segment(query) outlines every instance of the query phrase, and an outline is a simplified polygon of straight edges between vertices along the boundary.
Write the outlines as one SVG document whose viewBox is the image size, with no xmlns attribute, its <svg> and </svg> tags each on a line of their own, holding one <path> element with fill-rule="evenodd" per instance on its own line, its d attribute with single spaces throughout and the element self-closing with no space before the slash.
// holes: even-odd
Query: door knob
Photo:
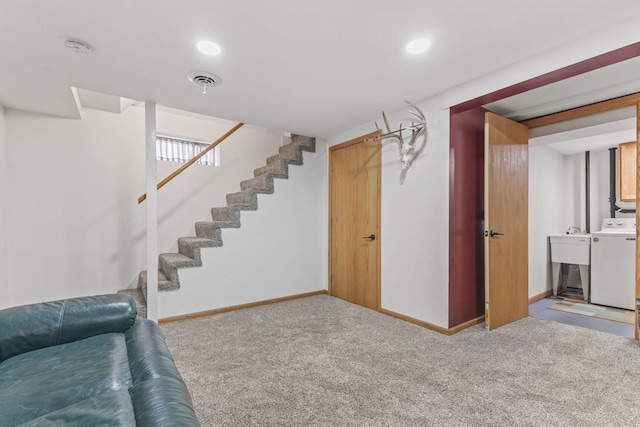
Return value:
<svg viewBox="0 0 640 427">
<path fill-rule="evenodd" d="M 493 230 L 490 231 L 490 236 L 493 237 L 497 236 L 504 235 L 503 233 L 497 232 Z"/>
<path fill-rule="evenodd" d="M 362 237 L 365 239 L 368 239 L 372 241 L 376 239 L 376 238 L 375 234 L 370 234 L 372 235 Z"/>
</svg>

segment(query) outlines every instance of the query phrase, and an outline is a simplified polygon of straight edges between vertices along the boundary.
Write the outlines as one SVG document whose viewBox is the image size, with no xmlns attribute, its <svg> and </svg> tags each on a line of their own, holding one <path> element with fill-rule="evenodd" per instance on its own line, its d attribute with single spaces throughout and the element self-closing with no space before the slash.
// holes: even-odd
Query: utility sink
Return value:
<svg viewBox="0 0 640 427">
<path fill-rule="evenodd" d="M 551 260 L 555 263 L 563 263 L 583 265 L 590 265 L 590 255 L 591 237 L 584 234 L 568 234 L 564 235 L 553 235 L 549 236 L 551 247 Z"/>
<path fill-rule="evenodd" d="M 549 236 L 551 247 L 552 277 L 553 294 L 557 295 L 559 280 L 561 272 L 561 264 L 575 264 L 579 265 L 581 282 L 585 301 L 589 301 L 589 272 L 591 245 L 591 237 L 584 234 L 567 234 L 563 235 L 553 235 Z"/>
</svg>

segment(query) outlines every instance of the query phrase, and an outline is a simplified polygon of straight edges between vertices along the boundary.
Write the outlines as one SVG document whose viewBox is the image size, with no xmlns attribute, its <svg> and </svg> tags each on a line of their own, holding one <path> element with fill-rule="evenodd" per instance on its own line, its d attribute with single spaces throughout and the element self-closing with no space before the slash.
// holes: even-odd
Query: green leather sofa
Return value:
<svg viewBox="0 0 640 427">
<path fill-rule="evenodd" d="M 136 305 L 129 296 L 120 294 L 78 298 L 28 305 L 0 310 L 0 427 L 17 426 L 123 426 L 184 427 L 201 425 L 194 412 L 190 396 L 169 352 L 160 328 L 152 321 L 136 317 Z"/>
</svg>

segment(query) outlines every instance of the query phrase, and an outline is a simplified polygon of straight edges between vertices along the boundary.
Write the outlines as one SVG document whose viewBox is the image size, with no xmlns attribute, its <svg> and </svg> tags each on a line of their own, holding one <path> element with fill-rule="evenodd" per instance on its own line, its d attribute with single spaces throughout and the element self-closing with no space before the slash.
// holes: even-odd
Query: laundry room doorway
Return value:
<svg viewBox="0 0 640 427">
<path fill-rule="evenodd" d="M 640 94 L 631 94 L 525 122 L 533 125 L 530 142 L 530 265 L 529 290 L 532 316 L 593 329 L 622 336 L 633 337 L 637 334 L 635 308 L 635 300 L 638 294 L 636 277 L 637 261 L 636 219 L 637 167 L 638 105 Z M 625 175 L 632 175 L 632 191 L 620 188 Z M 618 251 L 602 248 L 604 241 L 615 241 Z M 584 259 L 577 260 L 578 247 L 588 251 Z M 628 165 L 622 156 L 633 156 L 634 165 Z M 609 231 L 607 223 L 616 223 L 610 227 L 624 227 Z"/>
<path fill-rule="evenodd" d="M 484 112 L 490 111 L 498 115 L 524 124 L 533 129 L 548 123 L 560 124 L 577 116 L 586 116 L 620 107 L 619 101 L 637 109 L 640 96 L 626 94 L 640 94 L 640 79 L 630 77 L 640 75 L 640 41 L 537 76 L 481 95 L 450 107 L 450 170 L 449 185 L 450 189 L 449 210 L 449 328 L 455 327 L 485 315 L 485 231 L 491 231 L 486 227 L 484 215 L 484 170 L 481 166 L 484 162 Z M 639 277 L 636 272 L 636 297 L 640 296 Z M 529 301 L 540 296 L 528 290 Z M 638 247 L 634 264 L 638 271 Z M 490 316 L 495 314 L 494 309 L 490 307 Z"/>
<path fill-rule="evenodd" d="M 554 199 L 552 194 L 561 194 L 557 189 L 562 187 L 572 178 L 569 173 L 582 174 L 582 184 L 576 185 L 572 193 L 567 193 L 562 197 L 576 197 L 578 201 L 570 201 L 573 206 L 570 210 L 576 213 L 569 216 L 572 220 L 562 219 L 562 230 L 556 226 L 554 233 L 564 234 L 568 227 L 575 226 L 590 239 L 590 231 L 600 230 L 601 221 L 610 213 L 594 212 L 590 213 L 594 220 L 589 221 L 589 207 L 585 208 L 583 204 L 594 205 L 587 194 L 594 194 L 589 189 L 589 181 L 585 175 L 585 164 L 580 162 L 587 156 L 582 152 L 577 155 L 570 156 L 573 165 L 567 163 L 554 165 L 550 154 L 545 156 L 543 164 L 535 164 L 542 158 L 539 154 L 532 155 L 534 151 L 544 147 L 549 153 L 556 151 L 541 145 L 541 135 L 546 135 L 550 140 L 559 139 L 561 134 L 575 130 L 572 128 L 583 123 L 583 129 L 594 127 L 599 123 L 606 128 L 612 127 L 613 119 L 609 122 L 603 122 L 609 117 L 632 115 L 632 126 L 626 133 L 617 135 L 621 142 L 629 143 L 628 139 L 633 139 L 634 150 L 633 155 L 637 161 L 638 151 L 638 136 L 640 132 L 640 123 L 637 119 L 640 114 L 640 93 L 608 100 L 521 122 L 529 131 L 530 176 L 531 180 L 529 187 L 531 191 L 528 207 L 529 227 L 529 253 L 528 267 L 530 271 L 528 280 L 510 283 L 526 283 L 526 288 L 522 286 L 514 286 L 519 290 L 525 288 L 529 297 L 527 302 L 532 303 L 540 299 L 551 295 L 549 288 L 551 274 L 548 240 L 548 233 L 536 233 L 537 227 L 544 216 L 553 216 L 563 212 L 566 208 L 558 197 Z M 591 144 L 583 147 L 600 147 L 590 140 L 599 136 L 594 134 L 593 138 L 585 137 L 586 142 L 577 139 L 557 144 L 567 144 L 557 149 L 561 152 L 578 153 L 576 146 L 572 148 L 570 144 Z M 605 141 L 599 141 L 601 146 L 599 151 L 594 151 L 591 157 L 597 159 L 600 164 L 609 162 L 607 153 L 602 153 L 604 145 L 612 143 Z M 633 288 L 634 292 L 629 293 L 627 300 L 622 308 L 635 307 L 635 299 L 638 295 L 637 281 L 634 280 Z M 609 178 L 609 171 L 603 171 L 607 166 L 600 166 L 600 173 L 606 176 L 606 183 L 591 182 L 592 186 L 608 187 L 610 183 Z M 638 264 L 638 242 L 635 241 L 633 272 L 629 273 L 635 277 Z M 515 211 L 509 215 L 509 221 L 514 221 L 527 216 Z M 539 185 L 538 181 L 547 179 L 546 189 L 536 191 L 532 186 Z M 486 228 L 490 230 L 495 227 L 490 223 L 490 210 L 488 216 L 485 211 L 485 221 L 489 221 Z M 582 297 L 587 303 L 589 295 L 589 282 L 583 287 L 588 295 Z M 491 184 L 487 181 L 485 185 L 485 192 L 492 194 Z M 613 195 L 600 196 L 616 202 L 615 189 Z M 613 161 L 615 182 L 620 174 Z M 544 129 L 560 129 L 557 133 L 545 133 Z M 492 255 L 488 249 L 484 256 L 490 262 Z M 500 305 L 493 308 L 489 302 L 492 317 L 495 313 L 494 308 L 500 309 Z M 639 184 L 636 166 L 636 192 Z M 489 319 L 486 327 L 493 329 Z M 485 150 L 485 156 L 491 158 L 489 152 Z M 561 153 L 554 153 L 556 157 L 563 157 Z M 535 290 L 536 285 L 542 285 L 541 289 Z M 635 206 L 627 211 L 635 212 Z M 491 290 L 487 300 L 491 300 Z M 636 212 L 633 216 L 637 223 Z M 543 277 L 535 277 L 542 273 Z M 637 315 L 633 318 L 637 323 Z M 630 126 L 627 121 L 624 126 Z M 585 123 L 592 123 L 588 127 Z M 587 218 L 583 217 L 587 211 Z M 615 211 L 611 215 L 615 217 Z M 511 290 L 511 294 L 517 291 Z"/>
</svg>

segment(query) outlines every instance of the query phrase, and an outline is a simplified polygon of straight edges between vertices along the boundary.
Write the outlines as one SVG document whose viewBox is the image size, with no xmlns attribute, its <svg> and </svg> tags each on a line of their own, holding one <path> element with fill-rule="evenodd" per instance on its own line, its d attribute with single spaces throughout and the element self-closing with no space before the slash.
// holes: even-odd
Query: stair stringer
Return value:
<svg viewBox="0 0 640 427">
<path fill-rule="evenodd" d="M 273 194 L 256 194 L 259 210 L 240 210 L 241 228 L 224 228 L 224 247 L 200 248 L 201 267 L 179 269 L 180 287 L 158 293 L 158 317 L 164 318 L 327 289 L 327 192 L 326 149 L 319 150 L 314 153 L 303 152 L 304 168 L 288 167 L 289 179 L 274 179 Z"/>
</svg>

